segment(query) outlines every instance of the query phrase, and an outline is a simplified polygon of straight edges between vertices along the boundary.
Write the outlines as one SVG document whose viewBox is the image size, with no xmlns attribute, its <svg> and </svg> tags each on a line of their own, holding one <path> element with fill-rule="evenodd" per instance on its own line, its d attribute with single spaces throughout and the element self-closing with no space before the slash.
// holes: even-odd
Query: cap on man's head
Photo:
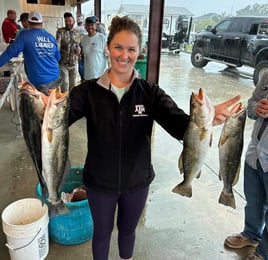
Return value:
<svg viewBox="0 0 268 260">
<path fill-rule="evenodd" d="M 41 23 L 43 22 L 41 13 L 40 13 L 36 11 L 31 11 L 33 12 L 30 12 L 28 17 L 28 21 L 32 23 Z"/>
<path fill-rule="evenodd" d="M 29 16 L 29 13 L 23 13 L 20 15 L 20 19 L 17 21 L 20 22 L 27 21 Z"/>
<path fill-rule="evenodd" d="M 88 24 L 95 24 L 96 22 L 96 17 L 94 16 L 90 16 L 92 17 L 87 17 L 85 23 Z"/>
<path fill-rule="evenodd" d="M 77 23 L 83 23 L 84 21 L 84 20 L 83 16 L 78 16 L 77 19 Z"/>
<path fill-rule="evenodd" d="M 71 17 L 73 17 L 72 13 L 68 12 L 65 12 L 64 14 L 64 18 Z"/>
</svg>

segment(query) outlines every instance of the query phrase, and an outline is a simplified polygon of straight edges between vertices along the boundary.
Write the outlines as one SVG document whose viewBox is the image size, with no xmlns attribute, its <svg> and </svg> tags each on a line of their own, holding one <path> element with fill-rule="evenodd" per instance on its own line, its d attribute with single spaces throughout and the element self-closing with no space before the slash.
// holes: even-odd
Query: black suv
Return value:
<svg viewBox="0 0 268 260">
<path fill-rule="evenodd" d="M 232 17 L 226 18 L 216 25 L 215 27 L 209 26 L 204 30 L 196 34 L 196 36 L 191 55 L 191 61 L 194 66 L 200 68 L 206 66 L 209 61 L 214 61 L 223 63 L 230 67 L 239 67 L 243 65 L 246 65 L 254 68 L 253 79 L 255 86 L 258 81 L 261 73 L 268 68 L 268 17 L 238 17 Z"/>
</svg>

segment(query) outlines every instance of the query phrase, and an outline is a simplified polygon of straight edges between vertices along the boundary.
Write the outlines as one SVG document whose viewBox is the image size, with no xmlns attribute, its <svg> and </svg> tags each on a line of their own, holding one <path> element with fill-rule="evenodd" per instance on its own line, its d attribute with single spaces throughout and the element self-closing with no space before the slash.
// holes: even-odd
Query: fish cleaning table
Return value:
<svg viewBox="0 0 268 260">
<path fill-rule="evenodd" d="M 19 133 L 16 137 L 21 137 L 22 135 L 21 124 L 21 120 L 19 108 L 19 97 L 18 93 L 19 89 L 19 82 L 23 81 L 22 74 L 20 73 L 23 66 L 23 59 L 20 57 L 16 58 L 14 58 L 9 61 L 11 62 L 9 62 L 0 68 L 0 110 L 1 110 L 6 100 L 8 99 L 12 111 L 16 111 L 17 116 L 18 120 L 17 129 Z"/>
<path fill-rule="evenodd" d="M 20 77 L 21 79 L 20 71 L 22 67 L 23 63 L 23 59 L 21 58 L 13 58 L 12 60 L 0 68 L 0 110 L 7 99 L 7 98 L 11 98 L 9 99 L 11 106 L 11 108 L 14 112 L 18 107 L 18 90 L 19 86 L 18 81 L 18 77 Z"/>
</svg>

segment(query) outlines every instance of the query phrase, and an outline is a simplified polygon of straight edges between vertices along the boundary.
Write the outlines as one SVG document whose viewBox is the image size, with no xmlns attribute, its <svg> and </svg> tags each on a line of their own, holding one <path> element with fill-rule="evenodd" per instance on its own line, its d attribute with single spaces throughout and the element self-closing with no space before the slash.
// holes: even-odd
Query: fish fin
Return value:
<svg viewBox="0 0 268 260">
<path fill-rule="evenodd" d="M 48 95 L 47 97 L 44 93 L 40 92 L 40 97 L 42 101 L 45 106 L 46 107 L 48 103 Z"/>
<path fill-rule="evenodd" d="M 46 185 L 40 182 L 41 189 L 42 195 L 42 205 L 44 205 L 48 196 L 48 193 Z"/>
<path fill-rule="evenodd" d="M 182 152 L 181 154 L 178 161 L 178 167 L 180 171 L 181 175 L 182 174 L 184 173 L 183 166 L 183 157 Z"/>
<path fill-rule="evenodd" d="M 53 138 L 53 130 L 50 128 L 49 128 L 46 130 L 47 134 L 47 138 L 50 144 L 52 142 Z"/>
<path fill-rule="evenodd" d="M 235 177 L 233 181 L 232 186 L 234 186 L 238 183 L 239 179 L 240 172 L 241 164 L 240 164 L 237 170 Z"/>
<path fill-rule="evenodd" d="M 224 145 L 227 140 L 228 140 L 228 136 L 224 135 L 221 135 L 220 138 L 219 142 L 219 146 Z"/>
<path fill-rule="evenodd" d="M 213 146 L 212 145 L 213 137 L 213 133 L 211 132 L 210 138 L 209 147 Z"/>
<path fill-rule="evenodd" d="M 201 169 L 196 176 L 197 179 L 199 179 L 201 175 Z"/>
<path fill-rule="evenodd" d="M 219 171 L 219 180 L 222 181 L 221 171 L 220 173 Z"/>
<path fill-rule="evenodd" d="M 177 185 L 177 186 L 173 188 L 172 192 L 177 193 L 183 196 L 190 197 L 192 197 L 192 188 L 191 184 L 187 185 L 183 182 Z"/>
<path fill-rule="evenodd" d="M 229 193 L 224 190 L 223 190 L 220 195 L 218 203 L 219 202 L 221 204 L 226 205 L 224 206 L 229 206 L 235 209 L 236 209 L 236 207 L 235 198 L 233 193 Z"/>
<path fill-rule="evenodd" d="M 70 213 L 68 208 L 66 206 L 62 200 L 61 200 L 55 204 L 53 204 L 49 202 L 48 201 L 48 206 L 49 212 L 48 210 L 49 217 L 60 216 L 58 215 L 68 214 Z"/>
<path fill-rule="evenodd" d="M 200 141 L 204 140 L 205 139 L 207 134 L 207 130 L 206 129 L 202 129 L 200 133 L 200 138 L 199 136 Z"/>
</svg>

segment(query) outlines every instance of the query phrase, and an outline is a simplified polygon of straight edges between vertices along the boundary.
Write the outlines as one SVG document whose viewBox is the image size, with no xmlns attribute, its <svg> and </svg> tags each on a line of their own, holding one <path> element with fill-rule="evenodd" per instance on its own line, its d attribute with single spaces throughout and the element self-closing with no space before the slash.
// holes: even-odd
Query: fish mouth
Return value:
<svg viewBox="0 0 268 260">
<path fill-rule="evenodd" d="M 198 103 L 200 104 L 200 106 L 206 105 L 205 106 L 207 107 L 208 111 L 213 112 L 214 110 L 214 108 L 202 88 L 199 88 L 199 89 L 198 93 L 194 93 L 193 91 L 192 96 L 192 100 L 193 100 Z"/>
<path fill-rule="evenodd" d="M 204 93 L 202 88 L 200 88 L 198 93 L 198 97 L 200 100 L 204 100 Z"/>
<path fill-rule="evenodd" d="M 48 102 L 48 97 L 43 93 L 39 91 L 32 85 L 28 82 L 26 82 L 20 87 L 19 91 L 19 95 L 22 95 L 24 93 L 28 94 L 28 95 L 38 99 L 40 98 L 43 104 L 46 106 Z"/>
<path fill-rule="evenodd" d="M 233 115 L 238 114 L 240 112 L 245 110 L 245 109 L 240 101 L 239 103 L 235 104 L 232 108 L 230 112 L 232 116 Z"/>
<path fill-rule="evenodd" d="M 193 92 L 192 95 L 195 100 L 201 103 L 203 102 L 205 97 L 204 98 L 204 93 L 202 89 L 203 88 L 200 88 L 198 93 L 197 94 Z"/>
<path fill-rule="evenodd" d="M 52 89 L 49 96 L 50 96 L 51 99 L 57 104 L 62 102 L 68 94 L 68 92 L 61 92 L 61 90 L 59 86 L 58 88 Z"/>
<path fill-rule="evenodd" d="M 36 88 L 32 86 L 32 85 L 27 82 L 26 82 L 20 87 L 19 92 L 19 94 L 22 94 L 24 92 L 28 92 L 30 94 L 34 96 L 37 96 L 36 89 Z"/>
</svg>

